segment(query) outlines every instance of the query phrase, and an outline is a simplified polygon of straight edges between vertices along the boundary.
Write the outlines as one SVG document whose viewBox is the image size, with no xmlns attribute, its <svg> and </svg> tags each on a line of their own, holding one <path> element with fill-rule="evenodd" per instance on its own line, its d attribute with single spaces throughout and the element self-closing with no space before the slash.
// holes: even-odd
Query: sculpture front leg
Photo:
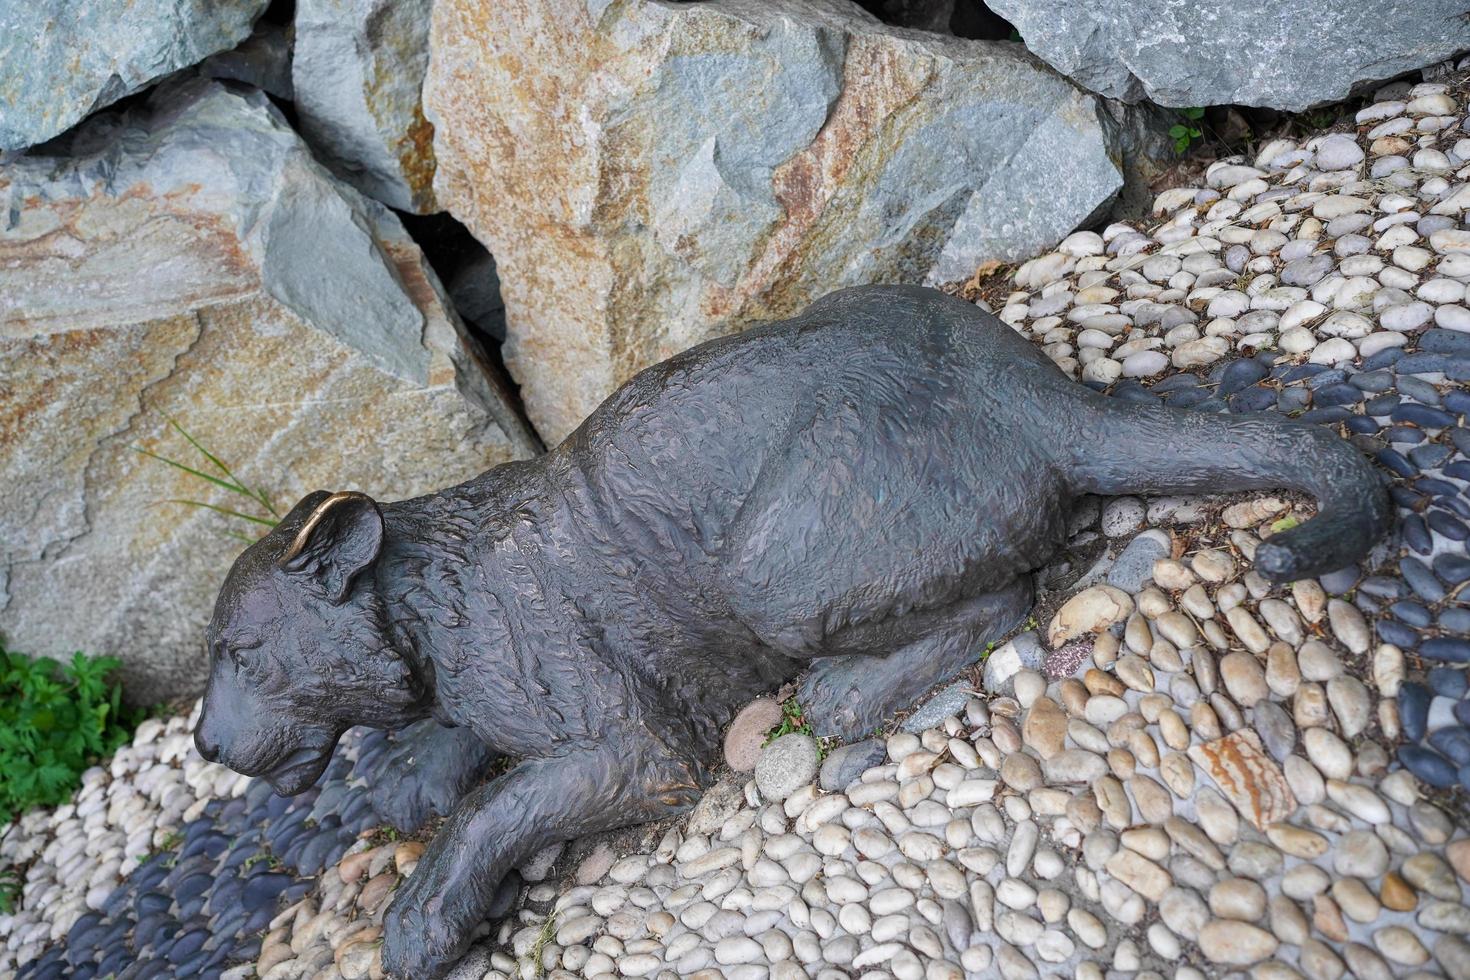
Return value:
<svg viewBox="0 0 1470 980">
<path fill-rule="evenodd" d="M 448 970 L 465 953 L 471 933 L 487 916 L 499 882 L 516 865 L 542 847 L 591 833 L 660 818 L 690 807 L 698 798 L 697 765 L 680 761 L 659 762 L 657 746 L 610 746 L 566 756 L 525 762 L 465 798 L 426 850 L 413 874 L 399 888 L 385 916 L 382 963 L 389 975 L 407 980 L 436 977 Z"/>
<path fill-rule="evenodd" d="M 434 815 L 448 816 L 462 799 L 478 785 L 498 756 L 468 727 L 446 727 L 431 719 L 417 723 L 395 734 L 393 746 L 376 770 L 371 796 L 374 812 L 402 833 L 414 833 Z"/>
</svg>

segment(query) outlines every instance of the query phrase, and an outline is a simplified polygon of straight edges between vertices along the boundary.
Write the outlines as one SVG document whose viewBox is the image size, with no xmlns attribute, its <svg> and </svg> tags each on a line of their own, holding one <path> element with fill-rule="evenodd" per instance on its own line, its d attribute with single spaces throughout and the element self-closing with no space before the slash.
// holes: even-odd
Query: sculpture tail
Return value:
<svg viewBox="0 0 1470 980">
<path fill-rule="evenodd" d="M 1272 580 L 1287 581 L 1320 575 L 1347 566 L 1362 558 L 1390 527 L 1392 510 L 1384 482 L 1361 451 L 1327 428 L 1267 414 L 1232 416 L 1122 403 L 1099 397 L 1083 426 L 1086 441 L 1074 480 L 1079 490 L 1101 494 L 1207 492 L 1289 488 L 1311 493 L 1318 501 L 1318 515 L 1299 526 L 1273 536 L 1256 551 L 1255 568 Z"/>
</svg>

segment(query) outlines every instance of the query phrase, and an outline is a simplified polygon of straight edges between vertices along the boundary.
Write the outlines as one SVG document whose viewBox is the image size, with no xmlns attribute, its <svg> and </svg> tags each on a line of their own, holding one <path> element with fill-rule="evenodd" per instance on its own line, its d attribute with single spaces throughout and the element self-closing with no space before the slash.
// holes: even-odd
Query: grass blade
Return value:
<svg viewBox="0 0 1470 980">
<path fill-rule="evenodd" d="M 173 498 L 164 502 L 178 504 L 207 509 L 226 515 L 242 519 L 269 527 L 275 527 L 278 522 L 272 520 L 243 513 L 227 508 L 205 502 L 185 499 Z"/>
<path fill-rule="evenodd" d="M 272 516 L 279 518 L 278 514 L 263 491 L 251 488 L 240 481 L 224 462 L 204 447 L 173 418 L 166 416 L 171 426 L 177 431 L 202 455 L 228 477 L 239 491 L 259 501 Z"/>
<path fill-rule="evenodd" d="M 134 450 L 139 453 L 181 470 L 215 485 L 239 494 L 255 499 L 254 495 L 246 488 L 211 475 L 169 458 L 135 445 Z"/>
</svg>

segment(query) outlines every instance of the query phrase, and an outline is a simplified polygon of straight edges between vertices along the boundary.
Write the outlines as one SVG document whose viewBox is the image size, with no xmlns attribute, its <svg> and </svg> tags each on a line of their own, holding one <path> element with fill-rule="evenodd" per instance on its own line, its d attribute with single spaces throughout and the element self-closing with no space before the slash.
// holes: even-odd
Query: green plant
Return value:
<svg viewBox="0 0 1470 980">
<path fill-rule="evenodd" d="M 110 657 L 90 658 L 78 652 L 66 665 L 45 657 L 33 659 L 10 653 L 0 646 L 0 826 L 31 806 L 61 804 L 72 793 L 83 770 L 128 740 L 139 713 L 122 710 L 120 687 L 106 679 L 121 663 Z"/>
<path fill-rule="evenodd" d="M 1172 126 L 1168 131 L 1169 136 L 1174 142 L 1175 153 L 1182 154 L 1188 150 L 1192 143 L 1203 136 L 1202 130 L 1194 124 L 1203 119 L 1205 112 L 1203 107 L 1191 107 L 1178 110 L 1183 121 Z"/>
<path fill-rule="evenodd" d="M 1288 515 L 1277 520 L 1271 524 L 1271 530 L 1273 534 L 1278 533 L 1294 528 L 1300 523 L 1296 517 L 1292 515 Z"/>
<path fill-rule="evenodd" d="M 265 862 L 268 868 L 272 870 L 277 870 L 282 866 L 279 858 L 273 854 L 266 852 L 260 852 L 247 857 L 243 863 L 242 870 L 248 870 L 258 863 Z"/>
<path fill-rule="evenodd" d="M 534 965 L 534 976 L 539 979 L 544 973 L 544 952 L 547 946 L 552 943 L 555 937 L 558 914 L 554 910 L 544 922 L 528 955 Z"/>
<path fill-rule="evenodd" d="M 23 881 L 20 870 L 12 866 L 0 867 L 0 915 L 7 915 L 12 913 L 16 907 L 16 901 L 20 897 Z"/>
<path fill-rule="evenodd" d="M 262 509 L 266 517 L 194 499 L 170 498 L 164 502 L 206 509 L 237 519 L 270 528 L 279 524 L 280 516 L 264 490 L 244 484 L 218 456 L 208 450 L 173 418 L 168 418 L 169 425 L 187 441 L 220 476 L 214 475 L 142 447 L 132 447 L 141 454 L 180 470 L 202 481 L 245 497 L 251 502 L 252 509 Z M 232 536 L 248 542 L 253 539 L 234 530 L 228 532 Z"/>
<path fill-rule="evenodd" d="M 782 705 L 783 716 L 781 722 L 769 731 L 763 743 L 767 745 L 786 734 L 797 733 L 815 737 L 810 723 L 805 720 L 801 706 L 794 696 L 785 701 Z"/>
</svg>

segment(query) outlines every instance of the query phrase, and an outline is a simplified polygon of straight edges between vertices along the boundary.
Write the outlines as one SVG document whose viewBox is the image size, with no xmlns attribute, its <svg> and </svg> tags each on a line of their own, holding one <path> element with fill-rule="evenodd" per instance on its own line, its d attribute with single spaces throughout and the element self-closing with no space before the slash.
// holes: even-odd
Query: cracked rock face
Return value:
<svg viewBox="0 0 1470 980">
<path fill-rule="evenodd" d="M 887 28 L 843 0 L 749 0 L 677 6 L 650 2 L 566 4 L 545 0 L 441 0 L 434 9 L 425 112 L 437 128 L 435 195 L 491 249 L 503 272 L 508 323 L 507 363 L 522 386 L 531 419 L 548 438 L 560 438 L 632 373 L 712 336 L 791 313 L 822 293 L 861 282 L 944 280 L 968 277 L 982 260 L 1019 258 L 1058 240 L 1112 198 L 1122 184 L 1118 132 L 1098 101 L 1038 64 L 1019 45 L 965 40 Z"/>
<path fill-rule="evenodd" d="M 428 37 L 431 0 L 300 0 L 296 6 L 294 59 L 292 65 L 295 100 L 304 137 L 340 176 L 364 193 L 395 208 L 420 214 L 437 211 L 432 188 L 434 170 L 433 127 L 425 120 L 419 99 L 429 56 Z"/>
<path fill-rule="evenodd" d="M 260 527 L 167 501 L 177 498 L 242 509 L 242 499 L 140 454 L 135 447 L 208 468 L 166 420 L 172 417 L 281 508 L 314 488 L 361 488 L 389 498 L 413 495 L 469 477 L 496 463 L 533 453 L 532 439 L 484 374 L 420 252 L 391 213 L 328 175 L 262 94 L 238 95 L 207 81 L 160 89 L 148 106 L 121 118 L 101 118 L 78 133 L 68 158 L 26 157 L 0 169 L 0 200 L 13 218 L 0 230 L 0 357 L 7 381 L 0 391 L 0 627 L 9 647 L 29 653 L 118 652 L 130 656 L 123 679 L 133 698 L 149 704 L 199 688 L 206 667 L 200 639 L 218 584 L 241 544 L 228 534 Z"/>
<path fill-rule="evenodd" d="M 267 8 L 269 0 L 173 0 L 140 6 L 129 0 L 0 0 L 0 131 L 0 152 L 24 149 L 64 132 L 90 113 L 139 90 L 167 74 L 194 65 L 210 55 L 233 47 L 250 35 L 252 23 Z"/>
<path fill-rule="evenodd" d="M 1082 4 L 1069 0 L 989 0 L 990 8 L 1016 25 L 1027 46 L 1059 71 L 1094 92 L 1131 102 L 1146 98 L 1166 106 L 1181 107 L 1240 104 L 1294 111 L 1345 98 L 1360 84 L 1387 79 L 1439 62 L 1470 47 L 1463 0 L 1316 0 L 1287 4 L 1264 0 L 1229 3 L 1187 3 L 1176 0 L 1098 0 Z"/>
</svg>

